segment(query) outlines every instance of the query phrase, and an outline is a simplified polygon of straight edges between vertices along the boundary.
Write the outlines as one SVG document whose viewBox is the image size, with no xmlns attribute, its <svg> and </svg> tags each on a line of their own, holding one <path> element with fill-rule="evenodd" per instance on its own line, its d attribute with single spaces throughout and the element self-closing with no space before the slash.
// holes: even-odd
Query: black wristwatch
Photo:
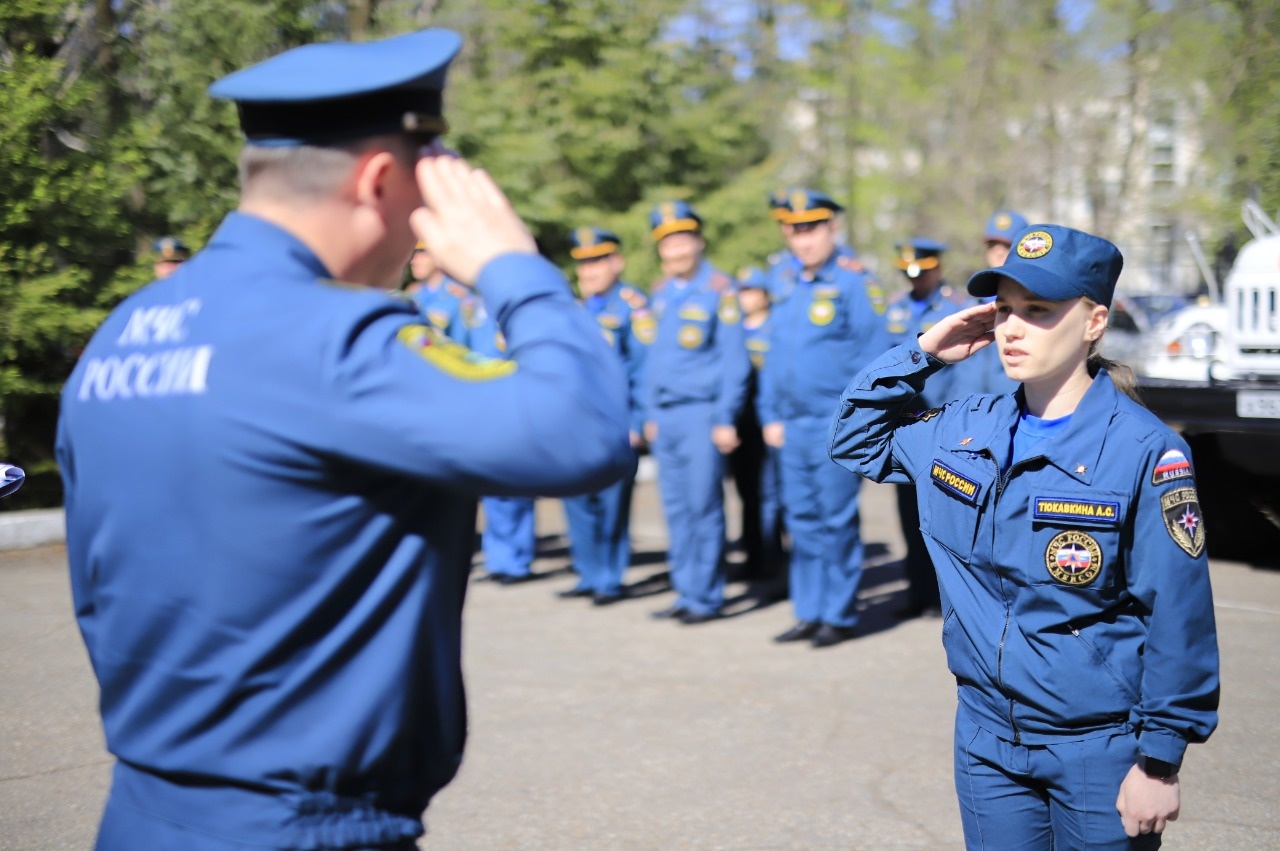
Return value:
<svg viewBox="0 0 1280 851">
<path fill-rule="evenodd" d="M 1140 754 L 1137 763 L 1140 769 L 1151 778 L 1166 779 L 1173 777 L 1178 773 L 1180 766 L 1175 764 Z"/>
</svg>

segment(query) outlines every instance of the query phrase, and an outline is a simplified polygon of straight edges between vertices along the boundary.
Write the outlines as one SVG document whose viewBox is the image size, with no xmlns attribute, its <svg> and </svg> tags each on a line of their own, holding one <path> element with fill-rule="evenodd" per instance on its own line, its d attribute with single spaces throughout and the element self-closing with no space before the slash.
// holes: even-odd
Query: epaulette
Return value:
<svg viewBox="0 0 1280 851">
<path fill-rule="evenodd" d="M 866 272 L 866 267 L 859 259 L 842 255 L 837 258 L 837 264 L 843 269 L 857 273 L 862 273 Z"/>
<path fill-rule="evenodd" d="M 662 278 L 653 283 L 650 288 L 650 293 L 655 294 L 661 291 L 665 286 L 667 282 L 667 278 Z"/>
<path fill-rule="evenodd" d="M 720 292 L 731 286 L 733 280 L 728 276 L 720 271 L 712 274 L 709 283 L 710 289 L 715 292 Z"/>
<path fill-rule="evenodd" d="M 961 306 L 968 304 L 971 300 L 967 293 L 944 284 L 940 291 L 943 298 L 953 304 Z"/>
<path fill-rule="evenodd" d="M 465 286 L 453 281 L 445 281 L 445 288 L 448 293 L 456 298 L 465 298 L 470 292 Z"/>
</svg>

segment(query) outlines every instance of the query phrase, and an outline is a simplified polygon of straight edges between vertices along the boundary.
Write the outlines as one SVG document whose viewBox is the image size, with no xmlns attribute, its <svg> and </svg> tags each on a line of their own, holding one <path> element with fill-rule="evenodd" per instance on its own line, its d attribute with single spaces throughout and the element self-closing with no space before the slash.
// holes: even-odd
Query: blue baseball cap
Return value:
<svg viewBox="0 0 1280 851">
<path fill-rule="evenodd" d="M 1037 296 L 1052 301 L 1061 301 L 1079 297 L 1086 297 L 1099 304 L 1110 306 L 1116 285 L 1123 266 L 1123 258 L 1118 248 L 1107 240 L 1073 229 L 1057 225 L 1035 224 L 1020 233 L 1003 266 L 978 272 L 969 279 L 967 289 L 970 294 L 977 297 L 995 296 L 1001 277 L 1009 277 Z"/>
<path fill-rule="evenodd" d="M 998 242 L 1012 246 L 1014 237 L 1026 229 L 1029 223 L 1025 217 L 1018 213 L 1010 210 L 998 210 L 988 219 L 985 230 L 985 240 L 989 242 Z"/>
<path fill-rule="evenodd" d="M 170 262 L 181 262 L 190 258 L 190 248 L 174 236 L 166 236 L 158 239 L 153 243 L 153 249 L 157 254 L 160 260 Z"/>
<path fill-rule="evenodd" d="M 752 289 L 759 289 L 767 291 L 770 289 L 768 275 L 760 268 L 756 266 L 749 266 L 738 270 L 737 277 L 739 290 Z"/>
<path fill-rule="evenodd" d="M 824 193 L 804 188 L 794 188 L 788 192 L 777 209 L 775 217 L 784 224 L 800 224 L 828 220 L 834 218 L 836 214 L 842 211 L 843 207 Z"/>
<path fill-rule="evenodd" d="M 688 203 L 683 201 L 667 201 L 656 206 L 650 214 L 651 235 L 655 241 L 659 241 L 666 236 L 674 233 L 683 232 L 700 233 L 702 225 L 702 220 Z"/>
<path fill-rule="evenodd" d="M 573 259 L 581 261 L 603 257 L 618 252 L 622 242 L 621 238 L 612 232 L 601 228 L 589 227 L 581 227 L 573 231 L 570 235 L 571 246 L 570 254 Z"/>
<path fill-rule="evenodd" d="M 434 138 L 448 128 L 442 116 L 442 98 L 448 67 L 463 43 L 459 34 L 445 29 L 429 29 L 376 41 L 357 43 L 339 41 L 301 46 L 224 77 L 208 87 L 211 96 L 236 102 L 243 131 L 249 144 L 273 147 L 331 144 L 379 135 L 401 133 Z"/>
<path fill-rule="evenodd" d="M 894 265 L 912 279 L 919 277 L 921 272 L 939 267 L 941 260 L 941 256 L 948 248 L 947 244 L 930 239 L 918 237 L 906 242 L 896 243 L 895 247 L 898 252 Z"/>
</svg>

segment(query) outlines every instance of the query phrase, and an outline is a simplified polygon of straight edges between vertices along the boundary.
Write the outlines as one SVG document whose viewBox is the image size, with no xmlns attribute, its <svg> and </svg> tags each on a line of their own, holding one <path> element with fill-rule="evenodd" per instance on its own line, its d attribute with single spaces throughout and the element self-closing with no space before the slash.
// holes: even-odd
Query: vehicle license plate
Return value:
<svg viewBox="0 0 1280 851">
<path fill-rule="evenodd" d="M 1280 419 L 1280 391 L 1237 391 L 1237 415 L 1243 418 L 1271 418 Z"/>
</svg>

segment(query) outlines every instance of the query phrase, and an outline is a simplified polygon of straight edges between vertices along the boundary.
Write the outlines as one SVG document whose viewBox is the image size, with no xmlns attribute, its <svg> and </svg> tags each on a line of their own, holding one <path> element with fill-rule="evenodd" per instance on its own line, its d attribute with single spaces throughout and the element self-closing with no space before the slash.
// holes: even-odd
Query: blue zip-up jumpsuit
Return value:
<svg viewBox="0 0 1280 851">
<path fill-rule="evenodd" d="M 1035 445 L 1025 457 L 1011 462 L 1012 433 L 1022 413 L 1022 395 L 974 396 L 909 417 L 915 398 L 941 366 L 913 344 L 895 348 L 862 371 L 845 390 L 832 426 L 831 457 L 849 469 L 875 481 L 915 481 L 926 544 L 937 571 L 944 608 L 943 643 L 959 692 L 956 728 L 956 779 L 967 842 L 971 848 L 1129 848 L 1115 805 L 1120 782 L 1139 754 L 1180 765 L 1187 743 L 1205 741 L 1217 724 L 1218 656 L 1203 526 L 1188 450 L 1184 442 L 1148 411 L 1122 394 L 1101 370 L 1061 432 Z"/>
<path fill-rule="evenodd" d="M 780 451 L 781 493 L 785 520 L 792 543 L 790 558 L 790 592 L 797 621 L 851 627 L 857 623 L 856 599 L 862 571 L 863 552 L 858 505 L 860 480 L 831 463 L 824 448 L 831 410 L 848 378 L 889 347 L 884 324 L 884 296 L 879 284 L 853 259 L 836 252 L 810 279 L 792 265 L 778 265 L 772 312 L 770 352 L 762 375 L 761 416 L 765 424 L 782 422 L 786 440 Z"/>
<path fill-rule="evenodd" d="M 669 556 L 672 584 L 678 596 L 676 606 L 698 616 L 718 612 L 723 602 L 725 526 L 723 502 L 724 457 L 710 440 L 713 426 L 732 426 L 745 399 L 750 366 L 742 334 L 739 308 L 731 279 L 704 260 L 690 280 L 666 278 L 652 292 L 651 303 L 657 322 L 657 335 L 649 351 L 645 373 L 644 408 L 649 419 L 657 424 L 658 434 L 653 450 L 658 466 L 659 485 L 670 539 Z"/>
<path fill-rule="evenodd" d="M 536 500 L 525 496 L 485 495 L 481 501 L 484 513 L 484 531 L 481 536 L 481 546 L 489 576 L 496 579 L 507 577 L 521 578 L 530 576 L 532 563 L 536 554 Z M 481 299 L 473 295 L 464 301 L 461 309 L 466 345 L 477 355 L 503 361 L 508 357 L 506 340 L 495 316 L 489 312 Z"/>
<path fill-rule="evenodd" d="M 635 469 L 604 490 L 562 500 L 567 521 L 572 559 L 579 576 L 577 590 L 590 591 L 598 597 L 618 594 L 630 559 L 629 522 Z M 618 282 L 607 292 L 584 300 L 585 308 L 596 320 L 605 339 L 622 363 L 627 376 L 632 433 L 642 434 L 645 418 L 641 395 L 644 365 L 649 345 L 653 342 L 656 328 L 644 293 L 624 282 Z"/>
<path fill-rule="evenodd" d="M 624 377 L 557 269 L 537 257 L 508 254 L 483 268 L 476 286 L 505 331 L 510 361 L 481 360 L 424 325 L 412 304 L 374 289 L 337 284 L 316 255 L 296 237 L 257 217 L 233 212 L 204 249 L 172 276 L 136 292 L 111 314 L 90 342 L 63 391 L 57 450 L 66 493 L 67 545 L 75 613 L 98 683 L 107 748 L 118 760 L 99 840 L 101 850 L 414 847 L 427 801 L 458 771 L 467 729 L 460 656 L 462 606 L 472 550 L 476 494 L 563 494 L 604 487 L 630 468 Z"/>
</svg>

